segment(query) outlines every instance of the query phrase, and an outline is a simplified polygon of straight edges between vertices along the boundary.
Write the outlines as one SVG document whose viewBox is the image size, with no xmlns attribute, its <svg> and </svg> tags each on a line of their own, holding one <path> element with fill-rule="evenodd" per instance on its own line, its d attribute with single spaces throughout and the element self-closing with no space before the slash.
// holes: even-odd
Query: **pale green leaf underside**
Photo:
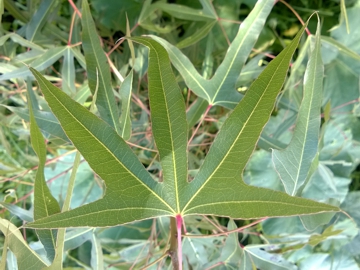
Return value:
<svg viewBox="0 0 360 270">
<path fill-rule="evenodd" d="M 276 1 L 270 0 L 268 1 L 259 1 L 249 15 L 242 23 L 236 36 L 229 48 L 227 53 L 222 63 L 217 70 L 212 78 L 208 80 L 201 76 L 190 61 L 180 50 L 163 39 L 155 36 L 150 36 L 155 40 L 161 44 L 168 52 L 172 63 L 180 73 L 184 79 L 187 85 L 195 94 L 208 101 L 209 105 L 218 105 L 227 107 L 232 109 L 236 106 L 241 98 L 241 95 L 235 90 L 235 85 L 241 70 L 262 29 L 267 17 Z"/>
<path fill-rule="evenodd" d="M 320 117 L 322 101 L 322 94 L 324 71 L 323 64 L 321 58 L 320 24 L 315 37 L 315 43 L 306 69 L 304 83 L 304 96 L 299 111 L 295 129 L 291 142 L 285 150 L 273 150 L 272 154 L 273 162 L 283 184 L 286 192 L 291 195 L 296 195 L 298 190 L 305 182 L 313 160 L 317 153 L 318 149 L 319 132 L 320 128 Z"/>
<path fill-rule="evenodd" d="M 31 266 L 31 269 L 41 269 L 47 266 L 47 265 L 40 257 L 35 251 L 30 248 L 24 239 L 19 229 L 14 225 L 7 220 L 0 218 L 0 231 L 6 236 L 8 245 L 10 249 L 15 255 L 17 259 L 17 262 L 19 269 L 29 269 L 29 266 Z"/>
<path fill-rule="evenodd" d="M 125 140 L 129 140 L 131 136 L 131 125 L 130 110 L 131 96 L 133 77 L 133 70 L 131 70 L 127 77 L 124 80 L 121 85 L 119 90 L 122 104 L 120 120 L 120 126 L 121 134 L 120 132 L 121 137 Z"/>
<path fill-rule="evenodd" d="M 28 225 L 39 228 L 70 226 L 110 226 L 147 218 L 165 215 L 211 214 L 236 218 L 253 218 L 269 216 L 299 215 L 329 211 L 338 211 L 339 208 L 301 198 L 292 197 L 284 193 L 245 185 L 242 179 L 241 174 L 272 111 L 278 93 L 283 85 L 290 61 L 304 28 L 303 28 L 293 41 L 276 59 L 272 61 L 250 88 L 246 95 L 225 122 L 196 177 L 191 183 L 186 183 L 186 166 L 186 150 L 186 121 L 183 101 L 179 97 L 179 92 L 164 49 L 153 41 L 145 38 L 137 39 L 150 48 L 150 62 L 154 62 L 149 67 L 150 100 L 155 97 L 157 101 L 150 101 L 154 124 L 157 120 L 159 125 L 154 127 L 154 136 L 159 148 L 165 177 L 163 183 L 156 183 L 131 151 L 124 141 L 111 127 L 89 112 L 43 78 L 39 73 L 32 69 L 47 101 L 70 139 L 97 173 L 104 179 L 107 188 L 105 198 L 62 214 L 53 216 Z"/>
<path fill-rule="evenodd" d="M 260 216 L 270 216 L 282 213 L 288 215 L 305 214 L 306 212 L 335 210 L 338 208 L 299 198 L 291 197 L 283 193 L 245 185 L 241 177 L 242 172 L 253 151 L 262 130 L 269 118 L 278 94 L 284 82 L 290 61 L 304 29 L 304 27 L 294 39 L 266 68 L 259 77 L 251 86 L 247 93 L 228 118 L 223 125 L 201 167 L 196 177 L 187 187 L 181 202 L 184 214 L 207 214 L 226 215 L 235 218 L 249 218 L 253 215 Z"/>
</svg>

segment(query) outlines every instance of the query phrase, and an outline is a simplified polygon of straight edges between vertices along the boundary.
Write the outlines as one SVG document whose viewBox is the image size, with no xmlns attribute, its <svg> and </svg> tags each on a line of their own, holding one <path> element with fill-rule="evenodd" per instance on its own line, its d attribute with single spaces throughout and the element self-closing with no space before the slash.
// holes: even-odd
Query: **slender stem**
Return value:
<svg viewBox="0 0 360 270">
<path fill-rule="evenodd" d="M 180 269 L 179 268 L 179 263 L 177 251 L 178 251 L 177 236 L 177 223 L 175 217 L 170 217 L 170 243 L 169 254 L 171 258 L 173 267 L 174 270 L 182 270 Z"/>
<path fill-rule="evenodd" d="M 69 3 L 80 18 L 82 17 L 82 15 L 78 8 L 77 7 L 72 0 L 68 0 Z"/>
<path fill-rule="evenodd" d="M 206 110 L 199 122 L 196 128 L 192 134 L 192 135 L 188 142 L 188 148 L 190 144 L 197 132 L 199 128 L 203 122 L 209 111 L 212 107 L 212 105 L 209 105 Z"/>
<path fill-rule="evenodd" d="M 68 38 L 68 42 L 67 45 L 69 46 L 71 45 L 71 41 L 72 35 L 73 30 L 76 16 L 76 12 L 74 12 L 72 16 L 71 24 Z"/>
<path fill-rule="evenodd" d="M 216 237 L 217 236 L 227 235 L 231 233 L 238 232 L 242 231 L 243 230 L 259 223 L 267 219 L 269 217 L 265 217 L 263 218 L 258 220 L 254 222 L 239 228 L 232 230 L 218 233 L 209 235 L 194 235 L 188 234 L 182 235 L 183 237 L 200 238 Z"/>
<path fill-rule="evenodd" d="M 177 226 L 177 241 L 178 239 L 177 248 L 178 258 L 179 270 L 182 270 L 182 238 L 181 229 L 183 221 L 181 214 L 176 216 Z"/>
<path fill-rule="evenodd" d="M 147 265 L 140 269 L 143 270 L 150 268 L 152 266 L 153 266 L 161 261 L 169 255 L 167 252 L 165 253 L 160 257 L 151 263 Z"/>
</svg>

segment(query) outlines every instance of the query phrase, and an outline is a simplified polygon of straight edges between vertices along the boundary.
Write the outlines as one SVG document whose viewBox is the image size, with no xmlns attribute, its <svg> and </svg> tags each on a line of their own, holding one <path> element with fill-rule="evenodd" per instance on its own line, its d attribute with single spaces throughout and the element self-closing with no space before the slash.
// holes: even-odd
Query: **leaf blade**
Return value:
<svg viewBox="0 0 360 270">
<path fill-rule="evenodd" d="M 101 47 L 100 41 L 96 29 L 95 24 L 91 16 L 90 9 L 87 0 L 82 0 L 82 25 L 83 29 L 82 36 L 82 43 L 85 55 L 88 78 L 90 90 L 94 95 L 98 79 L 99 80 L 97 98 L 96 104 L 102 119 L 112 126 L 119 134 L 120 128 L 118 118 L 119 114 L 117 108 L 113 91 L 111 84 L 111 78 L 109 66 L 106 63 L 107 59 L 103 50 Z"/>
<path fill-rule="evenodd" d="M 24 239 L 21 233 L 17 227 L 7 220 L 0 218 L 0 231 L 8 237 L 8 245 L 10 249 L 15 255 L 17 259 L 17 262 L 19 269 L 28 269 L 30 264 L 34 269 L 41 269 L 47 266 L 47 263 L 43 261 L 39 255 L 33 250 L 32 250 Z M 8 230 L 10 233 L 7 235 Z"/>
<path fill-rule="evenodd" d="M 74 144 L 97 174 L 105 181 L 107 191 L 104 197 L 97 201 L 78 208 L 30 223 L 28 227 L 41 228 L 80 226 L 110 226 L 148 218 L 160 215 L 171 215 L 174 211 L 169 205 L 166 198 L 162 198 L 162 186 L 155 182 L 125 142 L 112 127 L 91 113 L 85 108 L 70 98 L 64 93 L 49 82 L 37 71 L 30 68 L 37 80 L 50 107 L 62 126 L 68 137 Z M 117 211 L 119 215 L 113 215 Z"/>
<path fill-rule="evenodd" d="M 184 194 L 183 201 L 183 214 L 204 214 L 211 213 L 216 215 L 227 216 L 234 218 L 255 218 L 267 216 L 306 214 L 315 211 L 337 211 L 338 208 L 304 199 L 292 197 L 284 193 L 246 185 L 243 181 L 241 175 L 259 137 L 263 127 L 270 117 L 277 95 L 284 82 L 290 61 L 305 28 L 303 27 L 288 47 L 283 50 L 265 69 L 258 79 L 253 83 L 245 96 L 224 123 L 195 179 L 191 182 Z"/>
<path fill-rule="evenodd" d="M 58 203 L 51 193 L 47 185 L 45 178 L 44 171 L 46 159 L 46 148 L 45 144 L 44 139 L 38 126 L 37 126 L 35 118 L 33 112 L 33 104 L 31 101 L 31 94 L 29 94 L 29 101 L 30 127 L 31 143 L 35 152 L 39 159 L 39 163 L 35 179 L 34 192 L 34 218 L 35 220 L 43 218 L 60 212 L 60 207 Z M 53 230 L 38 230 L 37 233 L 41 242 L 43 243 L 47 256 L 51 262 L 55 256 L 56 236 L 57 232 Z M 27 90 L 32 91 L 31 88 Z"/>
<path fill-rule="evenodd" d="M 180 190 L 184 188 L 187 183 L 187 124 L 185 110 L 185 104 L 179 88 L 176 82 L 175 77 L 171 69 L 169 57 L 165 49 L 155 41 L 149 38 L 131 38 L 135 41 L 147 46 L 150 49 L 148 74 L 149 82 L 149 95 L 151 111 L 152 127 L 154 138 L 160 155 L 164 178 L 164 184 L 167 194 L 174 199 L 173 206 L 179 214 L 180 210 Z"/>
<path fill-rule="evenodd" d="M 272 154 L 274 166 L 278 173 L 287 193 L 294 196 L 307 178 L 312 163 L 318 151 L 318 147 L 320 124 L 320 114 L 322 102 L 322 91 L 323 87 L 322 83 L 324 75 L 324 69 L 321 56 L 320 26 L 318 22 L 318 27 L 315 39 L 315 44 L 305 72 L 304 87 L 304 97 L 299 109 L 298 117 L 292 140 L 286 149 L 282 150 L 273 150 Z"/>
<path fill-rule="evenodd" d="M 266 19 L 273 6 L 274 0 L 269 1 L 259 1 L 249 15 L 241 25 L 237 34 L 234 40 L 230 46 L 226 55 L 222 63 L 211 80 L 206 80 L 201 76 L 187 57 L 176 47 L 159 37 L 151 35 L 149 36 L 160 43 L 168 52 L 172 63 L 180 73 L 184 79 L 186 84 L 195 94 L 204 99 L 211 105 L 218 105 L 227 107 L 233 109 L 241 99 L 241 95 L 235 90 L 235 85 L 241 69 L 245 62 L 262 29 Z"/>
<path fill-rule="evenodd" d="M 133 71 L 132 69 L 126 78 L 125 78 L 120 87 L 120 96 L 122 104 L 120 120 L 121 138 L 122 136 L 125 140 L 129 140 L 131 137 L 131 124 L 130 111 L 131 103 L 130 105 L 131 99 L 131 94 L 133 78 Z"/>
</svg>

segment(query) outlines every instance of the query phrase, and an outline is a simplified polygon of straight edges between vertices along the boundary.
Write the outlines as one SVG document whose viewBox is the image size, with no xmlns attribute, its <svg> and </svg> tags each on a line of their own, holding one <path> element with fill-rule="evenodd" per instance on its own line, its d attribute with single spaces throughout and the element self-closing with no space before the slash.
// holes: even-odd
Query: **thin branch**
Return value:
<svg viewBox="0 0 360 270">
<path fill-rule="evenodd" d="M 200 238 L 206 238 L 219 236 L 226 235 L 231 234 L 229 233 L 239 232 L 247 228 L 252 227 L 252 226 L 257 224 L 267 219 L 269 217 L 265 217 L 265 218 L 260 219 L 254 222 L 239 228 L 232 230 L 209 235 L 196 235 L 186 234 L 182 235 L 183 237 Z"/>
</svg>

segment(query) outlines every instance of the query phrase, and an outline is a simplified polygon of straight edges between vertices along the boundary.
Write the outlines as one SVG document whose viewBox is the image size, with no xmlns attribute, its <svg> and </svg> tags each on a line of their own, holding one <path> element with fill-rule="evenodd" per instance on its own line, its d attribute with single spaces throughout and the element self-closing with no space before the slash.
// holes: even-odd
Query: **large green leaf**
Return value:
<svg viewBox="0 0 360 270">
<path fill-rule="evenodd" d="M 278 93 L 283 85 L 291 58 L 296 48 L 304 28 L 303 27 L 294 40 L 276 59 L 272 61 L 250 88 L 246 95 L 223 125 L 195 179 L 189 184 L 186 180 L 186 150 L 187 128 L 184 103 L 172 72 L 166 50 L 150 38 L 144 37 L 132 39 L 149 47 L 150 51 L 149 80 L 150 103 L 152 114 L 153 133 L 160 153 L 164 178 L 163 183 L 156 183 L 152 178 L 116 131 L 43 78 L 37 71 L 31 69 L 35 76 L 50 107 L 69 137 L 94 170 L 106 183 L 106 193 L 103 199 L 70 211 L 30 223 L 29 227 L 44 228 L 75 226 L 109 226 L 159 216 L 201 214 L 212 214 L 237 218 L 254 218 L 268 216 L 298 215 L 339 210 L 339 208 L 305 199 L 293 197 L 281 192 L 249 186 L 243 182 L 241 174 L 272 111 Z"/>
<path fill-rule="evenodd" d="M 82 25 L 83 29 L 82 36 L 82 43 L 85 55 L 89 86 L 93 96 L 98 85 L 96 104 L 101 117 L 104 120 L 112 126 L 118 132 L 120 132 L 119 118 L 119 114 L 114 95 L 111 83 L 110 69 L 108 65 L 106 56 L 101 46 L 99 38 L 97 34 L 95 24 L 91 16 L 89 6 L 87 0 L 82 0 Z"/>
<path fill-rule="evenodd" d="M 64 213 L 58 214 L 44 220 L 39 227 L 99 226 L 110 226 L 163 215 L 170 215 L 174 213 L 172 208 L 167 204 L 168 199 L 161 185 L 155 182 L 125 142 L 113 128 L 73 100 L 49 82 L 38 72 L 31 68 L 50 107 L 65 131 L 68 137 L 78 149 L 93 169 L 106 183 L 106 193 L 104 197 L 97 201 Z"/>
<path fill-rule="evenodd" d="M 324 69 L 321 58 L 320 23 L 318 23 L 318 28 L 315 37 L 315 42 L 313 50 L 306 69 L 304 83 L 304 96 L 299 111 L 294 134 L 290 143 L 286 149 L 282 150 L 274 150 L 272 154 L 275 167 L 283 183 L 286 192 L 292 196 L 296 195 L 300 187 L 305 183 L 312 163 L 318 151 L 318 146 L 320 126 L 320 116 L 321 112 Z"/>
<path fill-rule="evenodd" d="M 298 198 L 293 198 L 283 193 L 249 186 L 243 182 L 241 174 L 252 152 L 261 132 L 271 113 L 278 93 L 284 82 L 290 61 L 304 30 L 304 26 L 289 46 L 282 51 L 266 68 L 259 77 L 252 85 L 245 96 L 224 123 L 195 179 L 189 185 L 181 201 L 184 214 L 210 214 L 230 216 L 234 218 L 251 218 L 263 216 L 275 216 L 281 213 L 288 215 L 304 214 L 308 211 L 326 211 L 337 208 Z"/>
<path fill-rule="evenodd" d="M 218 105 L 230 108 L 234 108 L 238 103 L 242 96 L 236 91 L 235 86 L 241 70 L 263 27 L 267 17 L 271 10 L 275 1 L 259 1 L 246 19 L 243 21 L 235 38 L 230 46 L 224 59 L 212 78 L 208 80 L 201 76 L 187 57 L 177 48 L 161 38 L 154 36 L 150 36 L 155 40 L 165 47 L 169 54 L 171 60 L 173 64 L 183 77 L 188 87 L 197 95 L 208 101 L 209 105 Z"/>
</svg>

